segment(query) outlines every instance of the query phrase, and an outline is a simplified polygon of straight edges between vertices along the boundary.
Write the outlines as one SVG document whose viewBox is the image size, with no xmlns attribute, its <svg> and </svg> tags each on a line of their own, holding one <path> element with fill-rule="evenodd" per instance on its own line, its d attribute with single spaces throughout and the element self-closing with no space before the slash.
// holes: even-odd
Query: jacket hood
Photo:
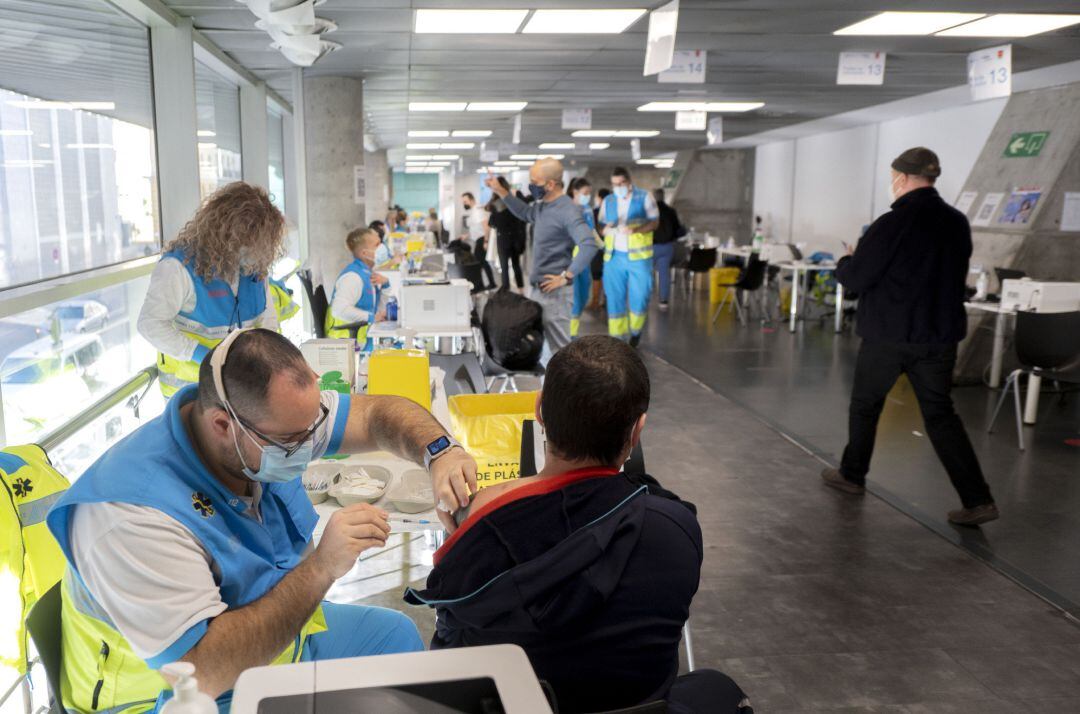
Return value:
<svg viewBox="0 0 1080 714">
<path fill-rule="evenodd" d="M 408 590 L 404 599 L 411 604 L 437 607 L 439 632 L 479 631 L 530 634 L 565 627 L 595 612 L 614 592 L 642 533 L 648 489 L 619 478 L 601 478 L 607 474 L 568 474 L 537 485 L 544 492 L 518 494 L 512 491 L 491 504 L 499 507 L 478 516 L 467 532 L 447 544 L 423 591 Z"/>
</svg>

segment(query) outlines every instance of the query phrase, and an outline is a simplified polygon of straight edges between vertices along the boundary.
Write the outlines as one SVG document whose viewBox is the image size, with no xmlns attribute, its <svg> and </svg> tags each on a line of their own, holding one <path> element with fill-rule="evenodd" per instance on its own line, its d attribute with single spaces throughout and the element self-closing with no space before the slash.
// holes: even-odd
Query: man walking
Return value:
<svg viewBox="0 0 1080 714">
<path fill-rule="evenodd" d="M 489 176 L 485 182 L 515 216 L 533 225 L 533 256 L 529 280 L 533 289 L 530 297 L 540 303 L 543 309 L 546 354 L 552 355 L 570 342 L 570 328 L 573 294 L 572 284 L 574 276 L 586 270 L 598 249 L 593 239 L 593 231 L 585 221 L 581 210 L 564 192 L 562 163 L 554 159 L 539 159 L 530 169 L 529 191 L 535 201 L 527 203 L 514 195 L 494 177 Z M 573 255 L 575 245 L 579 250 Z"/>
<path fill-rule="evenodd" d="M 950 523 L 974 527 L 1000 517 L 963 424 L 953 408 L 950 393 L 958 343 L 966 334 L 965 283 L 972 246 L 970 228 L 964 215 L 944 202 L 933 186 L 941 171 L 937 154 L 921 146 L 905 151 L 892 162 L 892 210 L 874 221 L 852 255 L 840 259 L 835 274 L 845 289 L 859 293 L 858 332 L 863 339 L 857 360 L 849 416 L 849 439 L 839 469 L 827 469 L 821 474 L 827 485 L 850 494 L 863 495 L 874 445 L 877 423 L 888 393 L 901 373 L 908 376 L 920 406 L 927 434 L 964 506 L 947 514 Z"/>
<path fill-rule="evenodd" d="M 671 265 L 674 253 L 675 241 L 685 233 L 675 209 L 665 202 L 665 194 L 663 189 L 655 189 L 653 193 L 659 213 L 659 223 L 654 235 L 653 245 L 655 266 L 659 285 L 659 308 L 662 312 L 668 309 L 671 285 Z"/>
</svg>

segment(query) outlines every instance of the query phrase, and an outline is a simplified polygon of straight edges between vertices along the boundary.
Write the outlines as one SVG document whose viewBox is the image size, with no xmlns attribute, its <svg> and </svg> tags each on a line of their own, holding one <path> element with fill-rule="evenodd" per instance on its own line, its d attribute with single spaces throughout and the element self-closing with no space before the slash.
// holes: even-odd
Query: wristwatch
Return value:
<svg viewBox="0 0 1080 714">
<path fill-rule="evenodd" d="M 573 280 L 573 275 L 567 270 L 565 270 L 560 273 L 560 276 L 564 278 L 569 285 Z"/>
<path fill-rule="evenodd" d="M 435 460 L 442 456 L 454 447 L 461 447 L 461 444 L 451 437 L 444 435 L 425 445 L 424 462 L 425 468 L 430 470 L 430 464 Z"/>
</svg>

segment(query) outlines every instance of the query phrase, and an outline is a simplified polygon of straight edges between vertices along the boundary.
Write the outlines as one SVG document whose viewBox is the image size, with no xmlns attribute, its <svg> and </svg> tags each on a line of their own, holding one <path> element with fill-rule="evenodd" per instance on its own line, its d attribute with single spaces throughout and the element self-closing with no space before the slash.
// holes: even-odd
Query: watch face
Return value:
<svg viewBox="0 0 1080 714">
<path fill-rule="evenodd" d="M 435 456 L 450 446 L 450 441 L 448 437 L 444 436 L 430 443 L 426 447 L 430 456 Z"/>
</svg>

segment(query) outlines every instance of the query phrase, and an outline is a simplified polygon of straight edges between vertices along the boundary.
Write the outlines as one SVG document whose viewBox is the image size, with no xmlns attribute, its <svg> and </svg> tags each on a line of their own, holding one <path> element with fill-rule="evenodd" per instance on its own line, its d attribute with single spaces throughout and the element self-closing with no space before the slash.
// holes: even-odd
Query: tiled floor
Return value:
<svg viewBox="0 0 1080 714">
<path fill-rule="evenodd" d="M 853 342 L 814 330 L 795 336 L 731 327 L 706 328 L 701 304 L 689 309 L 676 305 L 665 315 L 653 314 L 643 352 L 653 380 L 653 399 L 644 440 L 648 471 L 698 507 L 706 548 L 702 580 L 690 620 L 697 666 L 720 668 L 735 677 L 750 694 L 758 712 L 897 712 L 916 713 L 1076 712 L 1080 685 L 1080 627 L 1064 614 L 876 496 L 853 498 L 822 488 L 817 472 L 835 449 L 847 394 L 843 376 L 853 360 Z M 368 555 L 334 597 L 406 609 L 427 636 L 432 628 L 431 611 L 404 607 L 399 597 L 407 583 L 423 581 L 431 551 L 420 538 L 395 537 L 386 552 Z M 910 404 L 888 415 L 873 478 L 903 466 L 945 486 L 919 497 L 918 506 L 935 515 L 954 503 L 943 474 L 934 471 L 925 440 L 910 434 Z M 797 388 L 809 370 L 826 375 L 838 397 Z M 753 412 L 722 394 L 730 388 L 740 403 L 773 408 Z M 994 475 L 999 499 L 1016 491 Z M 1003 462 L 1012 443 L 996 434 L 1003 443 L 994 453 Z M 919 480 L 887 482 L 898 494 Z M 997 545 L 999 536 L 987 526 L 986 541 Z M 780 348 L 783 338 L 801 349 Z M 1005 519 L 1019 518 L 1010 506 Z"/>
</svg>

